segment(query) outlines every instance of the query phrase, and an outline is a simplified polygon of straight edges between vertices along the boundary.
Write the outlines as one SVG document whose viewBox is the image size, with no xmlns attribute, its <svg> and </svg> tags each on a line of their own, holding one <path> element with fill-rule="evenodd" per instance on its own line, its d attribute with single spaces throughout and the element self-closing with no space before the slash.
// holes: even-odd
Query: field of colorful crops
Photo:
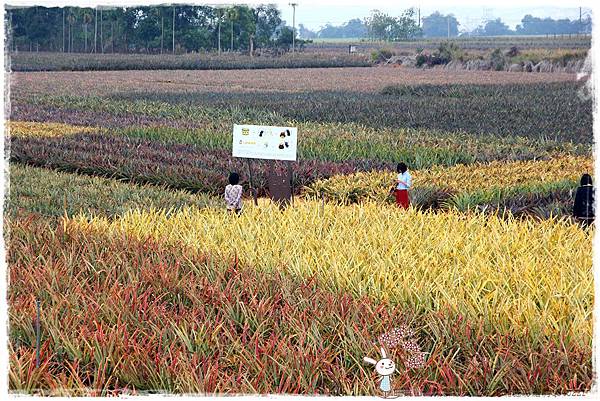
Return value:
<svg viewBox="0 0 600 401">
<path fill-rule="evenodd" d="M 480 278 L 470 284 L 465 276 L 460 294 L 448 294 L 444 285 L 433 280 L 427 270 L 397 272 L 407 280 L 425 274 L 416 291 L 426 293 L 428 288 L 437 289 L 442 309 L 416 301 L 397 304 L 382 299 L 384 285 L 401 286 L 383 272 L 368 279 L 362 295 L 338 290 L 330 282 L 342 279 L 343 270 L 333 270 L 322 278 L 306 271 L 300 276 L 267 264 L 259 255 L 261 266 L 248 265 L 231 254 L 227 257 L 208 256 L 203 249 L 166 240 L 141 240 L 115 232 L 119 221 L 107 232 L 70 221 L 56 227 L 31 219 L 21 219 L 10 225 L 12 245 L 9 249 L 11 352 L 10 386 L 14 390 L 32 392 L 41 390 L 51 394 L 105 394 L 151 390 L 171 392 L 230 393 L 375 394 L 375 374 L 361 363 L 363 356 L 379 351 L 373 344 L 382 332 L 407 323 L 415 332 L 414 337 L 427 357 L 422 369 L 406 369 L 406 357 L 401 348 L 390 351 L 401 368 L 395 382 L 396 391 L 411 394 L 502 394 L 559 393 L 588 390 L 591 384 L 590 307 L 592 290 L 571 280 L 586 281 L 591 272 L 578 271 L 579 264 L 569 260 L 570 270 L 561 272 L 560 260 L 548 270 L 565 277 L 561 288 L 539 286 L 537 279 L 551 280 L 543 271 L 524 267 L 529 285 L 509 270 L 494 273 L 486 283 L 476 270 L 468 274 Z M 547 259 L 543 250 L 561 234 L 574 234 L 561 247 L 563 258 L 577 257 L 585 265 L 590 253 L 585 234 L 572 227 L 546 225 L 539 228 L 520 226 L 521 241 L 531 233 L 540 249 L 539 259 Z M 32 326 L 36 296 L 41 298 L 44 318 L 40 368 L 35 368 L 35 336 Z M 436 259 L 456 266 L 444 279 L 459 280 L 459 260 L 452 260 L 450 243 L 438 245 L 450 256 Z M 527 245 L 516 239 L 506 246 L 522 262 L 529 261 Z M 506 333 L 490 323 L 485 310 L 495 304 L 500 306 L 499 323 L 512 329 Z M 474 306 L 478 295 L 490 300 L 479 306 L 484 315 L 468 309 L 470 318 L 461 313 L 463 297 Z M 523 303 L 512 305 L 501 298 L 513 280 L 521 285 L 512 298 Z M 326 210 L 330 233 L 341 225 L 330 208 Z M 490 239 L 485 244 L 510 266 L 515 266 Z M 506 236 L 510 227 L 496 222 L 494 235 Z M 231 226 L 220 211 L 210 221 Z M 306 207 L 285 217 L 296 220 L 311 209 Z M 524 313 L 513 323 L 509 322 L 511 307 Z M 479 226 L 483 221 L 462 222 L 464 228 Z M 165 224 L 183 224 L 183 214 Z M 357 219 L 360 210 L 353 210 L 345 218 Z M 358 278 L 361 270 L 355 263 L 353 277 Z M 251 216 L 266 215 L 265 211 L 254 210 Z M 582 329 L 580 336 L 573 336 L 572 330 Z M 266 233 L 260 240 L 274 240 Z M 402 290 L 395 296 L 410 297 Z M 191 224 L 185 234 L 195 232 Z M 419 314 L 419 309 L 436 310 Z M 540 319 L 551 327 L 539 326 Z M 435 216 L 422 217 L 435 222 Z M 402 251 L 397 257 L 409 256 Z"/>
<path fill-rule="evenodd" d="M 474 209 L 497 211 L 500 205 L 514 214 L 520 213 L 537 214 L 546 217 L 551 213 L 557 216 L 569 216 L 574 201 L 572 189 L 577 186 L 580 172 L 593 173 L 593 161 L 588 157 L 555 157 L 541 161 L 495 161 L 484 164 L 458 165 L 450 167 L 437 166 L 414 172 L 413 204 L 417 207 L 425 208 L 434 207 L 453 207 L 463 211 Z M 382 203 L 392 203 L 393 199 L 388 192 L 396 176 L 387 170 L 347 175 L 341 175 L 315 182 L 305 189 L 306 196 L 318 199 L 324 198 L 342 204 L 347 204 L 371 201 Z"/>
<path fill-rule="evenodd" d="M 10 390 L 16 393 L 51 395 L 108 395 L 153 393 L 379 395 L 378 374 L 362 358 L 377 356 L 383 345 L 398 367 L 391 380 L 395 395 L 474 395 L 559 394 L 587 392 L 592 388 L 593 279 L 592 244 L 595 228 L 583 229 L 570 218 L 574 193 L 583 172 L 593 174 L 592 104 L 573 75 L 419 70 L 360 68 L 302 70 L 11 72 L 10 105 L 5 135 L 9 157 L 9 184 L 4 216 L 8 267 Z M 253 161 L 253 185 L 259 198 L 253 205 L 247 162 L 231 157 L 233 123 L 298 126 L 298 161 L 293 163 L 294 204 L 282 211 L 268 200 L 267 169 L 288 169 L 285 162 Z M 389 194 L 399 161 L 406 161 L 415 181 L 409 210 L 398 210 Z M 226 213 L 222 196 L 229 172 L 239 171 L 244 192 L 244 211 L 239 217 Z M 36 300 L 41 304 L 39 367 L 36 363 Z"/>
</svg>

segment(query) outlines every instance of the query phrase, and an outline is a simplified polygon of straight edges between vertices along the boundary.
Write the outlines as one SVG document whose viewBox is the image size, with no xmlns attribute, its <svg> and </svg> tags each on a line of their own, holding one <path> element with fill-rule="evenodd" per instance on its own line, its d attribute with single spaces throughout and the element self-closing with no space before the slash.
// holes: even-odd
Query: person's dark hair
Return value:
<svg viewBox="0 0 600 401">
<path fill-rule="evenodd" d="M 238 184 L 240 179 L 239 174 L 238 174 L 234 172 L 232 173 L 230 173 L 228 180 L 231 185 L 236 185 Z"/>
<path fill-rule="evenodd" d="M 589 174 L 585 173 L 587 174 L 583 174 L 581 178 L 580 183 L 581 186 L 588 185 L 592 185 L 592 178 Z"/>
<path fill-rule="evenodd" d="M 397 172 L 399 173 L 403 173 L 407 171 L 407 165 L 403 162 L 399 163 L 398 162 L 397 168 Z"/>
</svg>

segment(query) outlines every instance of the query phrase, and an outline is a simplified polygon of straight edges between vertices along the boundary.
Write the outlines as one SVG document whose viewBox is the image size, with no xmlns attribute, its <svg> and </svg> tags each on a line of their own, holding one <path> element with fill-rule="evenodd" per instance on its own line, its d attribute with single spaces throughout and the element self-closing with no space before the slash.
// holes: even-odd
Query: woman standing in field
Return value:
<svg viewBox="0 0 600 401">
<path fill-rule="evenodd" d="M 410 203 L 409 198 L 408 190 L 412 187 L 412 177 L 408 170 L 407 165 L 402 162 L 397 165 L 397 172 L 398 174 L 394 191 L 397 206 L 406 209 L 408 208 Z"/>
</svg>

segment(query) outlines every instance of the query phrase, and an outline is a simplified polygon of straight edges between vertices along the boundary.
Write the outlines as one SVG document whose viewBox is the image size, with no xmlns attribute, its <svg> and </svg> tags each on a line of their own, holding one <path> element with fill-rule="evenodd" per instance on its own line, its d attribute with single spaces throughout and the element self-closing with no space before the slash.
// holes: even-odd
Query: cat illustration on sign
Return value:
<svg viewBox="0 0 600 401">
<path fill-rule="evenodd" d="M 263 138 L 263 136 L 267 134 L 264 130 L 261 130 L 259 133 L 259 137 L 262 138 Z M 268 146 L 268 140 L 263 140 L 263 146 L 266 148 L 268 148 L 269 144 Z"/>
<path fill-rule="evenodd" d="M 291 135 L 289 129 L 285 129 L 287 130 L 281 132 L 279 136 L 280 136 L 279 150 L 280 149 L 284 149 L 289 147 L 289 143 L 286 141 L 286 137 L 290 137 Z"/>
<path fill-rule="evenodd" d="M 282 150 L 286 148 L 289 148 L 290 146 L 286 138 L 291 136 L 291 133 L 289 129 L 284 130 L 286 131 L 281 131 L 279 135 L 280 140 L 279 143 L 278 147 L 281 151 Z M 259 131 L 259 136 L 261 139 L 264 135 L 268 134 L 263 130 Z M 264 147 L 268 147 L 268 143 L 266 140 L 264 143 Z"/>
</svg>

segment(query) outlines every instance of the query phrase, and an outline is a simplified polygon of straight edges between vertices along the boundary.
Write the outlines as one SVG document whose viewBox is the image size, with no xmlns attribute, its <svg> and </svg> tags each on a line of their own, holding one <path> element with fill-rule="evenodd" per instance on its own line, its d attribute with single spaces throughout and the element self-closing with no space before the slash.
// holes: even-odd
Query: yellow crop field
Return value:
<svg viewBox="0 0 600 401">
<path fill-rule="evenodd" d="M 414 188 L 433 187 L 453 192 L 462 193 L 500 189 L 505 190 L 509 188 L 527 185 L 540 185 L 567 180 L 578 180 L 583 173 L 593 173 L 593 158 L 581 156 L 565 156 L 546 160 L 506 162 L 498 161 L 482 164 L 458 165 L 450 167 L 437 166 L 430 169 L 416 171 L 412 172 Z M 396 174 L 388 171 L 377 171 L 375 172 L 364 172 L 348 175 L 340 175 L 313 183 L 305 189 L 305 193 L 310 196 L 325 194 L 329 198 L 344 201 L 349 197 L 364 199 L 383 200 L 388 196 L 388 192 L 395 179 Z"/>
<path fill-rule="evenodd" d="M 563 338 L 589 345 L 592 333 L 593 284 L 590 234 L 573 225 L 554 219 L 538 222 L 461 214 L 453 211 L 436 214 L 412 210 L 400 212 L 396 208 L 368 202 L 359 206 L 338 206 L 307 201 L 281 212 L 273 206 L 262 204 L 257 208 L 249 205 L 241 216 L 235 217 L 223 211 L 189 208 L 176 212 L 154 210 L 149 212 L 131 211 L 115 220 L 82 215 L 64 222 L 68 229 L 95 230 L 142 239 L 153 238 L 228 257 L 237 254 L 241 262 L 262 270 L 278 270 L 304 277 L 314 277 L 331 289 L 407 306 L 418 312 L 427 312 L 448 306 L 470 318 L 484 317 L 488 332 L 499 331 L 529 337 L 534 345 L 546 338 Z"/>
<path fill-rule="evenodd" d="M 42 123 L 38 122 L 18 121 L 6 121 L 6 132 L 12 136 L 21 137 L 56 137 L 65 136 L 88 132 L 98 132 L 99 129 L 93 127 L 83 126 L 78 126 L 60 123 L 50 123 L 46 122 Z"/>
</svg>

